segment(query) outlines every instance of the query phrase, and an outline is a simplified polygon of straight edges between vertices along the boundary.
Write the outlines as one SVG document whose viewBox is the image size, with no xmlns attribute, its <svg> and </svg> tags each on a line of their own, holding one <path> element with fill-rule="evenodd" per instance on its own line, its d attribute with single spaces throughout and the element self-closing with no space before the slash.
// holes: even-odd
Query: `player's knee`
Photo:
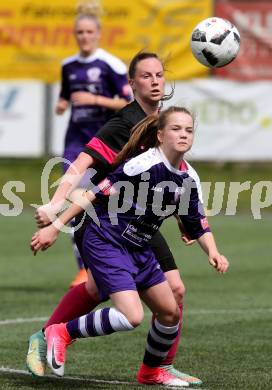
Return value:
<svg viewBox="0 0 272 390">
<path fill-rule="evenodd" d="M 186 290 L 184 285 L 182 281 L 178 281 L 180 282 L 174 283 L 170 286 L 176 301 L 178 305 L 179 304 L 183 303 L 184 295 L 185 297 L 185 292 Z"/>
<path fill-rule="evenodd" d="M 129 313 L 127 313 L 126 316 L 130 324 L 135 328 L 139 326 L 142 322 L 144 317 L 144 313 L 143 310 L 136 310 Z"/>
<path fill-rule="evenodd" d="M 85 285 L 87 291 L 89 296 L 92 301 L 93 302 L 99 304 L 101 301 L 98 291 L 96 287 L 97 286 L 93 284 L 92 281 L 88 280 Z"/>
<path fill-rule="evenodd" d="M 179 308 L 175 301 L 173 304 L 166 307 L 168 308 L 166 309 L 158 315 L 158 319 L 164 324 L 168 326 L 172 326 L 176 325 L 179 321 L 180 317 Z"/>
</svg>

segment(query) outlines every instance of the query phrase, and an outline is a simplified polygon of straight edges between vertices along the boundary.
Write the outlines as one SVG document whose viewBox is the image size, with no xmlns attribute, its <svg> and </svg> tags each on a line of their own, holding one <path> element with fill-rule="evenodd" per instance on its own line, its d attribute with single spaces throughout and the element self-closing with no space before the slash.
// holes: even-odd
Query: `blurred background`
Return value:
<svg viewBox="0 0 272 390">
<path fill-rule="evenodd" d="M 174 98 L 166 104 L 182 104 L 193 108 L 197 115 L 197 126 L 195 143 L 189 157 L 199 174 L 203 185 L 205 204 L 211 216 L 210 221 L 221 251 L 230 259 L 230 271 L 223 277 L 215 274 L 196 245 L 188 248 L 181 244 L 175 222 L 169 219 L 162 229 L 172 249 L 186 284 L 186 306 L 184 331 L 176 365 L 184 371 L 201 377 L 208 389 L 271 389 L 271 337 L 272 333 L 271 284 L 272 140 L 272 0 L 146 0 L 122 1 L 102 0 L 104 11 L 101 47 L 120 58 L 128 65 L 131 58 L 141 49 L 157 52 L 165 61 L 168 93 L 175 86 Z M 92 341 L 97 359 L 92 359 L 89 343 L 76 345 L 67 365 L 67 374 L 82 377 L 82 382 L 48 380 L 39 383 L 27 375 L 24 365 L 28 336 L 40 327 L 69 285 L 76 268 L 68 235 L 64 234 L 52 249 L 34 258 L 29 249 L 30 238 L 36 228 L 31 203 L 41 203 L 41 173 L 50 156 L 61 156 L 69 113 L 56 117 L 54 110 L 59 91 L 60 70 L 62 60 L 78 51 L 73 34 L 76 0 L 1 0 L 0 5 L 0 248 L 0 287 L 1 297 L 0 320 L 0 389 L 7 389 L 53 389 L 75 388 L 132 389 L 131 384 L 123 386 L 104 382 L 99 388 L 97 378 L 105 379 L 133 381 L 140 359 L 150 317 L 131 337 L 119 339 L 114 336 L 110 345 L 107 337 Z M 235 61 L 221 69 L 211 70 L 198 63 L 191 53 L 190 39 L 193 28 L 201 21 L 211 16 L 227 18 L 238 28 L 241 36 L 241 49 Z M 60 163 L 49 177 L 52 184 L 63 173 Z M 233 191 L 233 182 L 238 183 L 238 190 Z M 96 378 L 92 384 L 90 376 Z M 85 382 L 87 373 L 89 382 Z"/>
<path fill-rule="evenodd" d="M 198 130 L 195 145 L 191 153 L 192 160 L 211 161 L 262 162 L 272 160 L 272 96 L 272 3 L 268 0 L 202 0 L 190 1 L 136 0 L 132 5 L 128 2 L 113 2 L 109 0 L 103 0 L 104 15 L 102 19 L 103 28 L 101 46 L 119 57 L 128 64 L 130 60 L 139 50 L 143 49 L 157 52 L 165 61 L 167 71 L 166 76 L 170 84 L 175 86 L 175 94 L 170 104 L 177 103 L 193 107 L 197 114 Z M 76 1 L 54 0 L 45 2 L 41 0 L 2 0 L 0 7 L 0 40 L 1 52 L 0 75 L 0 157 L 40 157 L 46 155 L 62 155 L 63 141 L 69 114 L 59 117 L 54 114 L 53 110 L 59 91 L 60 68 L 62 60 L 78 51 L 73 34 L 73 29 Z M 241 50 L 235 61 L 226 67 L 212 71 L 197 62 L 191 53 L 190 46 L 190 37 L 193 29 L 201 20 L 214 15 L 228 19 L 236 25 L 241 35 Z"/>
<path fill-rule="evenodd" d="M 164 60 L 168 82 L 167 91 L 175 87 L 174 98 L 167 104 L 181 104 L 193 109 L 197 115 L 197 132 L 194 146 L 188 157 L 196 163 L 204 182 L 216 178 L 220 181 L 271 180 L 270 165 L 272 158 L 272 2 L 268 0 L 181 0 L 137 0 L 132 3 L 103 0 L 104 14 L 102 18 L 102 47 L 120 58 L 128 65 L 131 58 L 141 49 L 157 52 Z M 26 189 L 22 196 L 27 204 L 39 200 L 39 186 L 35 185 L 45 162 L 49 156 L 62 156 L 64 137 L 69 117 L 69 110 L 62 116 L 55 116 L 54 107 L 58 98 L 61 63 L 65 57 L 75 54 L 78 50 L 73 34 L 76 1 L 54 0 L 45 2 L 41 0 L 2 0 L 0 6 L 0 41 L 1 51 L 0 74 L 0 179 L 3 184 L 12 178 L 25 181 Z M 241 49 L 235 61 L 225 67 L 214 70 L 209 69 L 198 63 L 191 53 L 190 39 L 193 28 L 202 20 L 213 15 L 228 19 L 235 24 L 241 34 Z M 250 193 L 243 193 L 240 198 L 249 198 L 244 208 L 250 210 Z M 31 167 L 32 177 L 25 174 Z"/>
</svg>

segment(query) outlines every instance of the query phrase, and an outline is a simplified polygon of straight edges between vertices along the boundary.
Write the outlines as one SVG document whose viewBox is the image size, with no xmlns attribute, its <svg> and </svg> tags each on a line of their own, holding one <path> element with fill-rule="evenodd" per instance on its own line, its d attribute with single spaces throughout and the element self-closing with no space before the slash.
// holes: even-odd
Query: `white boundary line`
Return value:
<svg viewBox="0 0 272 390">
<path fill-rule="evenodd" d="M 272 313 L 272 308 L 249 309 L 245 309 L 229 309 L 231 310 L 219 309 L 212 310 L 206 309 L 202 309 L 184 311 L 186 316 L 195 315 L 207 315 L 216 314 L 220 315 L 225 314 L 241 315 L 252 314 L 261 314 Z M 30 318 L 22 318 L 8 319 L 0 321 L 0 326 L 15 324 L 19 324 L 35 322 L 41 322 L 45 321 L 49 318 L 47 317 L 34 317 Z M 152 314 L 148 311 L 145 315 L 148 315 L 148 313 L 151 315 Z"/>
<path fill-rule="evenodd" d="M 29 372 L 25 370 L 14 369 L 7 367 L 2 367 L 4 366 L 0 367 L 0 372 L 7 373 L 16 374 L 20 375 L 31 376 L 39 381 L 43 381 L 43 378 L 61 380 L 84 382 L 103 384 L 116 385 L 120 385 L 137 386 L 142 387 L 142 385 L 136 382 L 130 382 L 114 380 L 108 380 L 85 378 L 76 377 L 68 376 L 64 376 L 63 378 L 59 378 L 53 375 L 45 375 L 45 376 L 41 378 L 32 376 Z M 170 388 L 174 390 L 177 389 L 182 389 L 199 390 L 199 388 L 194 388 L 190 386 L 189 388 L 182 387 L 176 387 L 174 386 Z M 202 388 L 201 386 L 201 390 L 207 390 L 209 389 Z M 166 387 L 164 386 L 158 386 L 164 388 Z"/>
<path fill-rule="evenodd" d="M 0 372 L 17 374 L 22 375 L 30 376 L 34 379 L 41 380 L 44 378 L 51 379 L 62 380 L 60 379 L 67 380 L 83 382 L 103 383 L 107 384 L 120 385 L 120 384 L 127 385 L 139 385 L 135 382 L 130 382 L 114 380 L 108 380 L 85 378 L 75 377 L 69 376 L 65 376 L 62 378 L 58 378 L 57 376 L 51 375 L 45 375 L 42 377 L 36 377 L 32 376 L 32 374 L 25 370 L 14 369 L 7 367 L 2 367 L 4 366 L 0 367 Z"/>
<path fill-rule="evenodd" d="M 30 318 L 23 318 L 9 319 L 0 321 L 0 326 L 2 325 L 19 324 L 23 323 L 40 322 L 45 321 L 49 318 L 47 317 L 34 317 Z"/>
</svg>

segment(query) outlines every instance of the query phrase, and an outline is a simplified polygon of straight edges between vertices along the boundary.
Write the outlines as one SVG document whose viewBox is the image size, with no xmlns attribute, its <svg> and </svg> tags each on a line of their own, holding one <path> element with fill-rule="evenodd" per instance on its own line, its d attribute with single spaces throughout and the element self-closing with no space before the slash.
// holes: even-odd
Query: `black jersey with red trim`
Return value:
<svg viewBox="0 0 272 390">
<path fill-rule="evenodd" d="M 95 135 L 86 146 L 84 152 L 92 156 L 96 161 L 100 171 L 101 168 L 105 170 L 105 175 L 107 174 L 116 155 L 121 151 L 123 147 L 128 141 L 131 134 L 131 129 L 138 123 L 147 116 L 137 101 L 134 100 L 114 115 Z M 101 176 L 101 171 L 98 175 Z"/>
</svg>

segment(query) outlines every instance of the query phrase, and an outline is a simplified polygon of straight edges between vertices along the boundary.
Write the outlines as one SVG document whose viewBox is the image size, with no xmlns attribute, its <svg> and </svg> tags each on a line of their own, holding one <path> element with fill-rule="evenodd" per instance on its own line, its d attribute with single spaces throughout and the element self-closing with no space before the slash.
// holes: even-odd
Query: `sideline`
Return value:
<svg viewBox="0 0 272 390">
<path fill-rule="evenodd" d="M 186 316 L 188 316 L 193 315 L 191 316 L 200 315 L 207 315 L 216 314 L 220 315 L 225 314 L 241 315 L 252 314 L 258 314 L 262 313 L 264 314 L 268 313 L 272 313 L 272 308 L 268 308 L 252 309 L 249 308 L 245 309 L 214 309 L 208 310 L 210 309 L 202 309 L 190 310 L 186 311 Z M 47 317 L 42 317 L 22 318 L 8 319 L 0 321 L 0 326 L 15 324 L 19 324 L 35 322 L 42 322 L 47 320 L 49 316 Z M 150 311 L 146 312 L 145 311 L 145 316 L 151 315 Z"/>
<path fill-rule="evenodd" d="M 138 386 L 142 388 L 144 386 L 143 385 L 136 382 L 130 382 L 114 380 L 107 380 L 97 379 L 85 378 L 66 376 L 62 377 L 64 378 L 59 378 L 53 375 L 45 375 L 44 377 L 40 378 L 37 379 L 41 381 L 43 378 L 54 379 L 58 381 L 59 381 L 63 379 L 63 381 L 68 380 L 73 381 L 84 382 L 101 384 L 118 385 Z M 35 379 L 28 371 L 24 370 L 14 369 L 7 367 L 0 367 L 0 372 L 7 373 L 22 375 L 28 376 L 32 376 L 33 379 Z M 182 389 L 199 390 L 199 388 L 194 388 L 190 386 L 189 388 L 172 386 L 171 389 L 175 390 L 178 389 Z M 206 387 L 206 389 L 201 387 L 201 390 L 208 390 Z M 165 388 L 165 386 L 157 386 L 160 387 Z"/>
</svg>

